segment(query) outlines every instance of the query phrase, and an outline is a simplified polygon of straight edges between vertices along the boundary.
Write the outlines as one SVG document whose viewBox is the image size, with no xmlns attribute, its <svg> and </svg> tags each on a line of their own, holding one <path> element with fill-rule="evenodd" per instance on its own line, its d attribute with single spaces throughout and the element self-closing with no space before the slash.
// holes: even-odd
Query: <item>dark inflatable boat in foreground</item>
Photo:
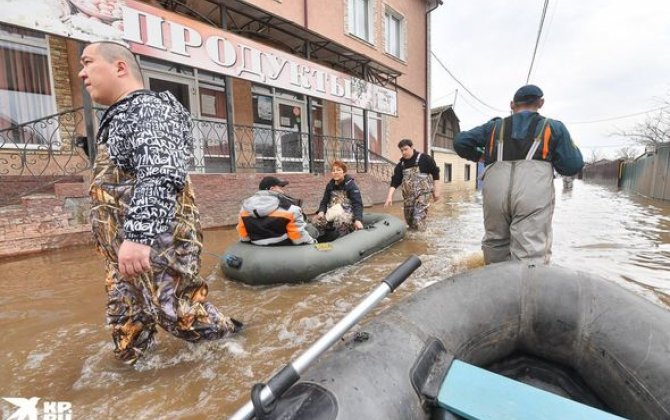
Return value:
<svg viewBox="0 0 670 420">
<path fill-rule="evenodd" d="M 582 403 L 587 413 L 596 406 L 607 419 L 609 413 L 635 419 L 670 419 L 670 311 L 600 277 L 556 267 L 529 267 L 519 264 L 507 263 L 490 266 L 443 280 L 416 293 L 373 319 L 306 370 L 301 379 L 279 399 L 269 418 L 332 419 L 404 419 L 459 418 L 452 414 L 465 412 L 437 407 L 448 379 L 454 377 L 456 388 L 469 386 L 466 376 L 457 376 L 453 371 L 464 362 L 487 370 L 522 382 Z M 488 404 L 487 398 L 482 394 L 480 401 L 474 400 L 475 410 Z M 498 403 L 499 416 L 504 416 L 505 403 Z M 595 418 L 587 414 L 580 418 Z"/>
<path fill-rule="evenodd" d="M 389 246 L 404 237 L 406 229 L 405 223 L 396 217 L 388 214 L 364 214 L 364 229 L 353 232 L 328 243 L 312 245 L 260 246 L 239 242 L 228 249 L 221 258 L 222 271 L 229 278 L 253 285 L 262 285 L 280 283 L 297 283 L 311 281 L 319 275 L 343 266 L 353 264 Z"/>
</svg>

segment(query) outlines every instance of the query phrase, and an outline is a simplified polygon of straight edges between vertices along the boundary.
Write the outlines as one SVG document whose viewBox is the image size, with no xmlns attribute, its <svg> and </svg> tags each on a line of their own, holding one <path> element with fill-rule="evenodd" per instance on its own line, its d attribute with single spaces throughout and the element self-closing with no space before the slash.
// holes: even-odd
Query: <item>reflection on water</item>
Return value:
<svg viewBox="0 0 670 420">
<path fill-rule="evenodd" d="M 252 384 L 264 380 L 307 347 L 351 309 L 408 255 L 417 253 L 424 263 L 398 291 L 374 310 L 374 314 L 407 295 L 449 275 L 482 265 L 480 240 L 483 235 L 481 197 L 476 192 L 447 196 L 432 207 L 427 234 L 410 233 L 403 241 L 357 265 L 336 270 L 313 283 L 270 287 L 253 287 L 229 281 L 217 273 L 217 258 L 236 238 L 233 229 L 207 231 L 202 273 L 211 279 L 211 299 L 228 314 L 244 321 L 247 326 L 242 335 L 226 341 L 192 345 L 159 333 L 157 349 L 133 369 L 117 363 L 111 355 L 110 333 L 104 328 L 104 294 L 102 261 L 90 248 L 79 248 L 1 262 L 3 292 L 0 298 L 1 355 L 0 360 L 0 396 L 38 397 L 48 401 L 71 401 L 74 417 L 152 418 L 224 418 L 246 402 Z M 600 274 L 656 301 L 670 294 L 670 207 L 577 181 L 572 191 L 563 193 L 558 182 L 554 229 L 554 263 Z M 0 399 L 0 411 L 5 419 L 13 412 L 12 406 Z M 369 211 L 389 211 L 400 217 L 401 211 L 397 204 L 391 209 L 374 208 Z"/>
</svg>

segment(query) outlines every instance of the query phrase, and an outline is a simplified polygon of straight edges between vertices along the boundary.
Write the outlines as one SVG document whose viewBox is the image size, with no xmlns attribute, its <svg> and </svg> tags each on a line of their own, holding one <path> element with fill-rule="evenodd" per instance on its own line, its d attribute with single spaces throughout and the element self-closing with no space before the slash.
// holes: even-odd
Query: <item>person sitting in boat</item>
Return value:
<svg viewBox="0 0 670 420">
<path fill-rule="evenodd" d="M 244 201 L 240 213 L 237 228 L 241 241 L 263 246 L 270 245 L 288 245 L 315 244 L 318 231 L 312 226 L 305 222 L 303 212 L 299 205 L 299 201 L 288 196 L 284 193 L 283 188 L 289 183 L 272 176 L 265 176 L 260 183 L 258 192 Z"/>
<path fill-rule="evenodd" d="M 346 164 L 341 161 L 334 161 L 331 168 L 332 178 L 327 185 L 316 216 L 313 222 L 314 226 L 319 230 L 319 242 L 325 242 L 332 241 L 353 231 L 363 229 L 363 204 L 359 188 L 352 177 L 347 174 Z"/>
</svg>

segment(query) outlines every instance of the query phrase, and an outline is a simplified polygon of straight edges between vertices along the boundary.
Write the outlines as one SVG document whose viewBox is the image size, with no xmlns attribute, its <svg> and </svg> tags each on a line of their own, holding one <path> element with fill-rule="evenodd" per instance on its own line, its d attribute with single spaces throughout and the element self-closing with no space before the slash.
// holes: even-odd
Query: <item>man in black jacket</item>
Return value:
<svg viewBox="0 0 670 420">
<path fill-rule="evenodd" d="M 396 189 L 402 185 L 402 190 L 404 210 L 404 217 L 411 230 L 425 231 L 427 226 L 427 211 L 430 204 L 431 194 L 435 202 L 440 199 L 439 188 L 435 182 L 439 180 L 439 169 L 432 157 L 415 150 L 411 139 L 403 139 L 397 144 L 402 156 L 394 171 L 384 207 L 392 206 L 392 196 Z"/>
</svg>

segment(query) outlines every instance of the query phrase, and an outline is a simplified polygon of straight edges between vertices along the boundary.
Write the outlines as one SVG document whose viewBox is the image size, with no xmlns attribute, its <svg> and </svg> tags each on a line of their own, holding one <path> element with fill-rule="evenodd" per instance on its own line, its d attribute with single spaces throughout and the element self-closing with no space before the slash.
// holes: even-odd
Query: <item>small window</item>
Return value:
<svg viewBox="0 0 670 420">
<path fill-rule="evenodd" d="M 385 15 L 385 49 L 387 53 L 399 58 L 403 58 L 402 50 L 403 40 L 403 17 L 389 9 L 387 9 Z"/>
<path fill-rule="evenodd" d="M 470 181 L 471 177 L 471 165 L 469 164 L 465 164 L 464 173 L 464 181 Z"/>
<path fill-rule="evenodd" d="M 252 94 L 252 101 L 254 120 L 255 124 L 271 125 L 273 122 L 273 102 L 271 96 L 262 95 L 258 94 Z"/>
<path fill-rule="evenodd" d="M 449 163 L 445 163 L 444 166 L 444 182 L 447 183 L 451 183 L 452 181 L 452 165 Z"/>
<path fill-rule="evenodd" d="M 349 139 L 364 140 L 364 122 L 362 109 L 344 105 L 341 105 L 339 117 L 340 125 L 340 133 L 339 137 Z"/>
<path fill-rule="evenodd" d="M 368 128 L 369 132 L 368 143 L 368 147 L 370 151 L 379 155 L 382 155 L 382 115 L 376 112 L 368 111 Z"/>
<path fill-rule="evenodd" d="M 51 82 L 47 40 L 44 34 L 30 30 L 10 27 L 0 24 L 0 147 L 51 146 L 58 147 L 58 129 L 53 128 L 58 122 L 57 118 L 44 119 L 56 112 L 54 93 Z"/>
<path fill-rule="evenodd" d="M 371 43 L 374 43 L 372 27 L 371 10 L 371 4 L 370 0 L 349 0 L 349 17 L 348 15 L 349 32 L 359 38 Z"/>
<path fill-rule="evenodd" d="M 208 117 L 224 120 L 226 119 L 226 98 L 225 91 L 218 87 L 212 86 L 208 86 L 204 84 L 200 84 L 199 92 L 200 98 L 200 106 L 201 116 Z"/>
</svg>

